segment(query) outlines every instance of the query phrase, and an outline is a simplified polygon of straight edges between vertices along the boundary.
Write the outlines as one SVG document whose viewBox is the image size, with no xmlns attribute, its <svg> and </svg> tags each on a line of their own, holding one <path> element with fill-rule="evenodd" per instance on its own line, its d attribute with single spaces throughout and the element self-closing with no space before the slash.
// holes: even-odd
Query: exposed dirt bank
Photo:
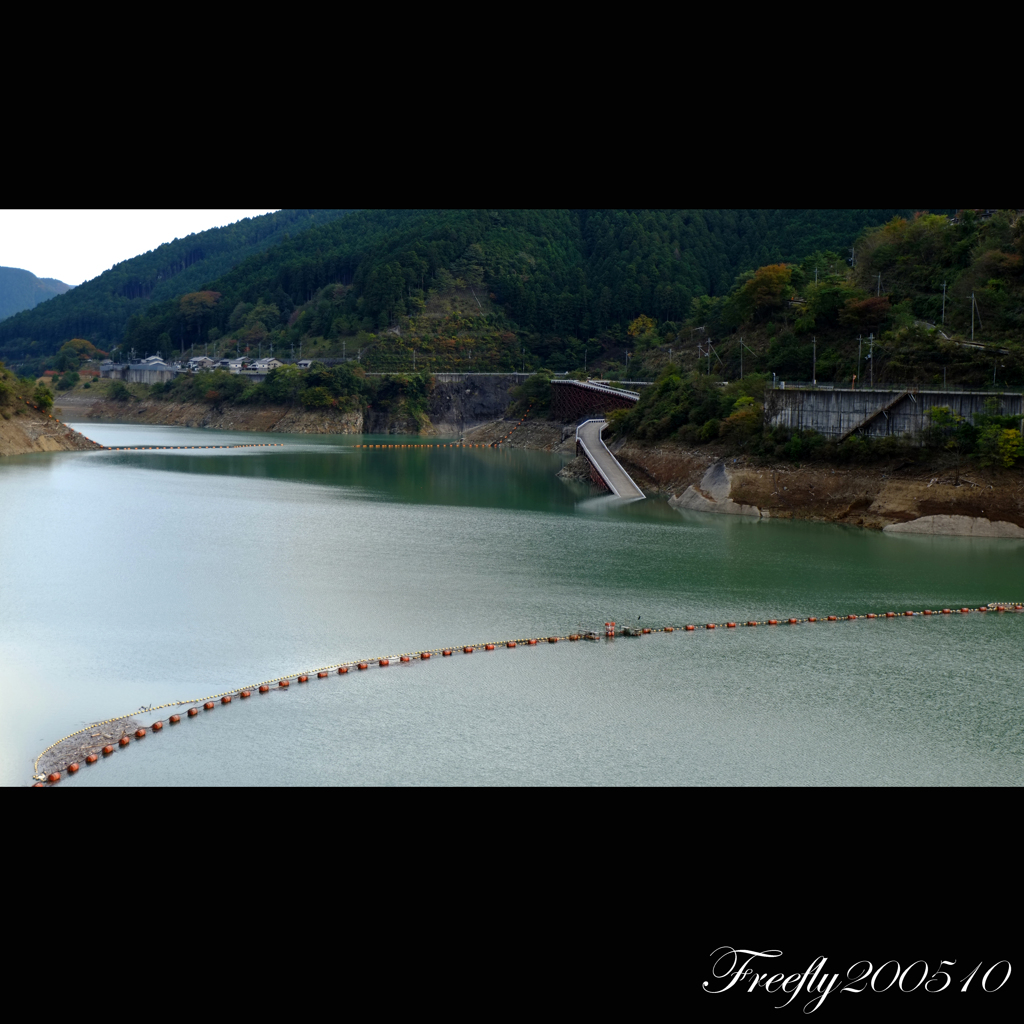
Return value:
<svg viewBox="0 0 1024 1024">
<path fill-rule="evenodd" d="M 17 408 L 5 407 L 5 412 L 11 414 L 9 419 L 0 415 L 0 456 L 68 450 L 95 450 L 101 446 L 66 426 L 56 417 L 29 407 Z"/>
<path fill-rule="evenodd" d="M 427 416 L 413 414 L 401 403 L 392 407 L 370 406 L 366 411 L 342 412 L 334 408 L 313 409 L 297 406 L 214 404 L 205 401 L 173 402 L 137 395 L 126 401 L 111 401 L 78 388 L 59 397 L 57 403 L 66 418 L 268 432 L 330 434 L 416 434 L 430 436 L 460 436 L 467 430 L 491 423 L 505 414 L 511 401 L 510 392 L 517 378 L 485 375 L 465 375 L 453 380 L 438 380 L 430 394 Z"/>
<path fill-rule="evenodd" d="M 574 429 L 560 423 L 546 420 L 528 420 L 520 424 L 518 420 L 496 420 L 468 431 L 464 435 L 467 442 L 480 443 L 500 443 L 504 446 L 549 451 L 575 451 Z"/>
<path fill-rule="evenodd" d="M 84 404 L 62 403 L 61 410 L 70 417 L 80 415 L 89 420 L 110 421 L 245 431 L 323 434 L 363 434 L 363 415 L 357 412 L 343 413 L 333 409 L 308 409 L 290 406 L 249 406 L 235 405 L 217 406 L 204 402 L 178 403 L 155 401 L 101 401 Z"/>
<path fill-rule="evenodd" d="M 668 496 L 677 507 L 745 514 L 841 523 L 875 529 L 929 517 L 963 517 L 958 521 L 929 521 L 913 532 L 944 533 L 973 536 L 1014 536 L 1014 531 L 997 529 L 989 533 L 979 520 L 1024 527 L 1024 472 L 971 467 L 960 474 L 960 486 L 953 486 L 953 471 L 894 464 L 865 467 L 844 467 L 819 464 L 754 466 L 741 459 L 720 459 L 714 453 L 665 444 L 649 445 L 628 441 L 614 444 L 612 449 L 645 492 Z M 717 472 L 708 473 L 717 464 Z"/>
</svg>

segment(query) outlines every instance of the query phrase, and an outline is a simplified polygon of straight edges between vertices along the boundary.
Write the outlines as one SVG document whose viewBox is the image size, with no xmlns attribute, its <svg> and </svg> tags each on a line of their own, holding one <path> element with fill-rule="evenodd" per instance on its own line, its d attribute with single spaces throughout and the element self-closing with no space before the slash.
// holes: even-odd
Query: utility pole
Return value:
<svg viewBox="0 0 1024 1024">
<path fill-rule="evenodd" d="M 855 253 L 855 247 L 851 246 L 851 260 L 850 258 L 851 267 L 855 268 L 856 264 Z"/>
<path fill-rule="evenodd" d="M 870 380 L 869 384 L 873 389 L 873 331 L 869 336 L 869 362 L 871 363 L 870 372 Z"/>
<path fill-rule="evenodd" d="M 859 380 L 861 371 L 862 343 L 862 335 L 859 335 L 858 340 L 858 351 L 857 372 L 857 376 Z"/>
<path fill-rule="evenodd" d="M 876 293 L 876 297 L 880 297 L 880 273 L 879 271 Z"/>
<path fill-rule="evenodd" d="M 945 320 L 944 315 L 946 295 L 946 283 L 944 280 L 943 285 L 943 293 L 942 316 L 942 324 L 944 325 Z"/>
<path fill-rule="evenodd" d="M 812 378 L 813 385 L 816 386 L 816 336 L 812 338 L 813 349 Z"/>
<path fill-rule="evenodd" d="M 972 339 L 972 343 L 974 340 L 974 323 L 975 301 L 975 296 L 972 291 L 971 301 L 972 307 L 972 331 L 971 335 Z"/>
</svg>

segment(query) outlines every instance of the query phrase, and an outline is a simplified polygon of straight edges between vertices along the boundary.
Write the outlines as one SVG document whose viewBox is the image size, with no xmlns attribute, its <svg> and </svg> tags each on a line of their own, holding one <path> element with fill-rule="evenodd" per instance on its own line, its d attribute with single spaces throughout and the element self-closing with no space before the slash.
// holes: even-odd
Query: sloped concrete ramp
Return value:
<svg viewBox="0 0 1024 1024">
<path fill-rule="evenodd" d="M 576 436 L 577 445 L 603 479 L 611 492 L 617 497 L 635 500 L 645 498 L 644 494 L 609 450 L 601 438 L 601 433 L 607 422 L 602 418 L 589 420 L 577 427 Z"/>
</svg>

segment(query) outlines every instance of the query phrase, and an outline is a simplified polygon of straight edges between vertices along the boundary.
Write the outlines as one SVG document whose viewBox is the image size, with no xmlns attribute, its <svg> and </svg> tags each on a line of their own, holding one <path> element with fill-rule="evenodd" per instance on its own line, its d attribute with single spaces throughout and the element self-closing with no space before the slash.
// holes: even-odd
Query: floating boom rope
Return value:
<svg viewBox="0 0 1024 1024">
<path fill-rule="evenodd" d="M 489 641 L 422 650 L 399 655 L 378 655 L 371 658 L 357 659 L 269 679 L 259 684 L 240 686 L 205 697 L 179 700 L 135 710 L 127 714 L 92 723 L 52 743 L 34 760 L 33 775 L 37 786 L 60 781 L 62 769 L 75 774 L 79 769 L 78 763 L 67 764 L 46 774 L 39 774 L 39 764 L 46 754 L 66 741 L 102 726 L 132 718 L 140 713 L 191 705 L 187 717 L 195 717 L 200 706 L 211 711 L 218 700 L 223 704 L 230 703 L 233 696 L 249 697 L 254 688 L 265 694 L 273 688 L 288 689 L 293 678 L 298 683 L 306 683 L 311 676 L 327 679 L 332 671 L 344 676 L 354 667 L 357 671 L 388 667 L 394 663 L 407 663 L 414 659 L 429 660 L 433 655 L 452 656 L 456 650 L 468 654 L 479 650 L 492 651 L 500 647 L 514 649 L 520 645 L 535 646 L 542 643 L 551 643 L 664 633 L 727 630 L 746 627 L 792 625 L 861 620 L 899 619 L 988 612 L 1024 612 L 1024 602 L 992 602 L 987 605 L 951 609 L 796 617 L 763 620 L 729 621 L 718 623 L 671 625 L 656 627 L 624 627 L 616 630 L 614 622 L 606 623 L 603 634 L 596 631 L 498 641 Z M 146 729 L 138 728 L 134 734 L 137 740 L 163 729 L 163 721 L 156 721 Z M 122 747 L 130 742 L 124 735 L 119 742 Z M 95 754 L 86 758 L 87 763 L 96 763 Z M 113 752 L 114 747 L 103 747 L 104 754 Z M 176 722 L 179 716 L 172 716 L 172 722 Z"/>
</svg>

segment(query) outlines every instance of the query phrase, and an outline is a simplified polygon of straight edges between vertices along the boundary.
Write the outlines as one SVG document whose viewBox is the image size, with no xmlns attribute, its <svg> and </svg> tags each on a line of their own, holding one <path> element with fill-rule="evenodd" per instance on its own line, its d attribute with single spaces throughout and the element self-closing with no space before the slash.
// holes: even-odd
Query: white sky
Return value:
<svg viewBox="0 0 1024 1024">
<path fill-rule="evenodd" d="M 71 285 L 78 285 L 97 276 L 117 263 L 149 251 L 176 238 L 274 211 L 268 210 L 180 210 L 0 210 L 0 265 L 27 270 L 41 278 L 54 278 Z"/>
</svg>

